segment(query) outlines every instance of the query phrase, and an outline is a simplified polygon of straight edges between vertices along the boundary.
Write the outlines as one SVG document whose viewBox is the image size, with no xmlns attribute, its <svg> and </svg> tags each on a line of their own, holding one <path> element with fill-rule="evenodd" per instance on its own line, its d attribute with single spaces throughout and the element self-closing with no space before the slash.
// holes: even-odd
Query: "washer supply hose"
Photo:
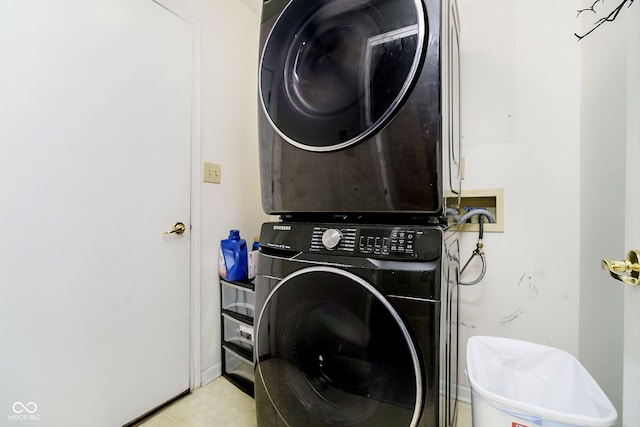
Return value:
<svg viewBox="0 0 640 427">
<path fill-rule="evenodd" d="M 482 243 L 478 242 L 477 246 L 472 255 L 467 261 L 461 270 L 459 275 L 462 275 L 465 270 L 472 260 L 477 256 L 479 256 L 481 260 L 481 264 L 482 268 L 480 275 L 474 280 L 469 282 L 460 281 L 460 285 L 470 286 L 475 285 L 482 281 L 486 273 L 486 260 L 485 255 L 482 250 Z"/>
<path fill-rule="evenodd" d="M 486 273 L 486 259 L 483 250 L 484 219 L 486 217 L 490 223 L 494 223 L 495 220 L 491 214 L 484 209 L 473 209 L 468 212 L 457 220 L 458 224 L 464 223 L 470 218 L 474 216 L 479 216 L 479 234 L 478 241 L 476 245 L 476 248 L 471 256 L 464 265 L 460 272 L 461 276 L 474 258 L 478 255 L 480 258 L 482 268 L 479 276 L 475 279 L 469 282 L 460 281 L 460 285 L 470 286 L 475 285 L 482 281 Z"/>
<path fill-rule="evenodd" d="M 485 209 L 481 208 L 476 208 L 470 210 L 465 214 L 461 217 L 457 218 L 457 215 L 453 215 L 454 221 L 455 219 L 458 225 L 459 225 L 464 223 L 472 217 L 475 216 L 479 216 L 481 220 L 484 215 L 490 223 L 495 223 L 495 220 L 491 213 Z"/>
</svg>

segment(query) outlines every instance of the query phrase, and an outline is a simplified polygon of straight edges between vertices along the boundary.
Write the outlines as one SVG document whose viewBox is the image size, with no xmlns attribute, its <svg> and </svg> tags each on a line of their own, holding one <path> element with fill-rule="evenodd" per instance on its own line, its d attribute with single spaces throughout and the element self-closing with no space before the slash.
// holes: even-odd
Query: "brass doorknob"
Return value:
<svg viewBox="0 0 640 427">
<path fill-rule="evenodd" d="M 177 222 L 170 231 L 165 231 L 164 234 L 183 234 L 186 229 L 185 225 L 183 223 L 179 222 Z"/>
<path fill-rule="evenodd" d="M 601 267 L 608 270 L 611 276 L 615 279 L 630 285 L 638 285 L 640 282 L 640 265 L 639 261 L 640 257 L 640 251 L 636 250 L 631 250 L 627 255 L 626 259 L 622 261 L 603 259 L 601 263 Z"/>
</svg>

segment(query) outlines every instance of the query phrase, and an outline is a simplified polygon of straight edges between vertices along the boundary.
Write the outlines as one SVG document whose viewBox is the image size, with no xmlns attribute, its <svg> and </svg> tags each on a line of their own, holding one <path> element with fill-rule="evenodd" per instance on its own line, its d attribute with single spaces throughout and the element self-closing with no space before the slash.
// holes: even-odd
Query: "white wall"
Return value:
<svg viewBox="0 0 640 427">
<path fill-rule="evenodd" d="M 259 29 L 259 16 L 244 3 L 237 0 L 189 0 L 191 12 L 201 26 L 201 160 L 222 164 L 222 181 L 221 185 L 202 183 L 201 188 L 201 348 L 200 361 L 204 382 L 220 374 L 220 310 L 219 285 L 217 269 L 219 241 L 228 237 L 229 228 L 239 229 L 243 238 L 250 244 L 260 230 L 260 224 L 269 218 L 264 215 L 261 207 L 259 183 L 257 132 L 257 76 Z"/>
<path fill-rule="evenodd" d="M 553 346 L 578 356 L 580 203 L 580 49 L 575 37 L 577 1 L 531 0 L 458 0 L 461 19 L 461 62 L 462 144 L 467 166 L 463 189 L 504 188 L 504 210 L 505 230 L 503 234 L 484 233 L 488 268 L 485 279 L 478 285 L 461 289 L 461 370 L 466 366 L 466 340 L 472 335 L 489 335 L 516 338 Z M 461 257 L 463 264 L 475 246 L 476 234 L 464 233 Z M 478 270 L 466 272 L 463 279 L 471 280 Z"/>
</svg>

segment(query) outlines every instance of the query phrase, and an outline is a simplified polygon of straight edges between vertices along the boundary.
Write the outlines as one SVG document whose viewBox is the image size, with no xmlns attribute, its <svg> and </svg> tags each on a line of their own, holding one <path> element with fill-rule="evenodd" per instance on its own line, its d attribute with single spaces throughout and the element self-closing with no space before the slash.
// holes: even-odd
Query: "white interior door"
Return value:
<svg viewBox="0 0 640 427">
<path fill-rule="evenodd" d="M 39 421 L 38 425 L 99 426 L 123 424 L 189 388 L 189 338 L 190 160 L 192 80 L 192 26 L 150 0 L 1 0 L 0 5 L 0 193 L 0 343 L 0 424 L 23 425 L 25 420 Z M 184 235 L 162 234 L 179 221 L 188 226 Z"/>
</svg>

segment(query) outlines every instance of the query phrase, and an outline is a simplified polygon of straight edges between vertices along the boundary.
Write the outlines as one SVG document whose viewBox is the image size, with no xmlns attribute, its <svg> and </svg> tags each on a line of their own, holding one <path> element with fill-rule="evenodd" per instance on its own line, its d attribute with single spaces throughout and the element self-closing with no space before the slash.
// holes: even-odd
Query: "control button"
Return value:
<svg viewBox="0 0 640 427">
<path fill-rule="evenodd" d="M 322 243 L 327 249 L 332 250 L 336 248 L 340 242 L 343 236 L 341 231 L 334 229 L 327 229 L 322 236 Z"/>
</svg>

